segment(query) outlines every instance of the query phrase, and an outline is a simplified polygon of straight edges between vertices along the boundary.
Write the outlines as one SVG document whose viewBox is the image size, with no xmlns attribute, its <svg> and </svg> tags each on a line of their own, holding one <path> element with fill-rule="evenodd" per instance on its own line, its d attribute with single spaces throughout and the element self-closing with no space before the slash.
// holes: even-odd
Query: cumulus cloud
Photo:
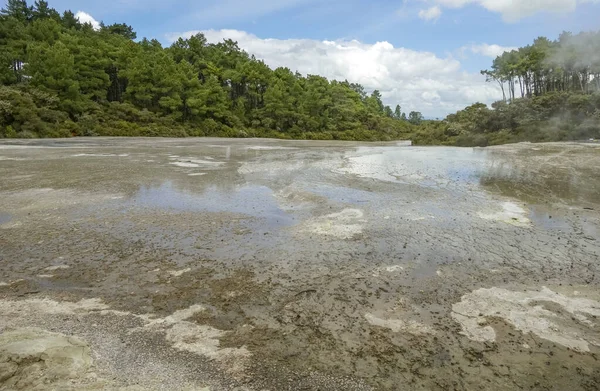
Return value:
<svg viewBox="0 0 600 391">
<path fill-rule="evenodd" d="M 530 16 L 534 14 L 542 11 L 559 13 L 564 12 L 573 12 L 579 4 L 588 3 L 600 3 L 600 0 L 429 0 L 432 2 L 447 8 L 460 8 L 466 5 L 475 4 L 480 6 L 492 12 L 500 13 L 505 21 L 510 22 L 515 22 L 524 17 Z"/>
<path fill-rule="evenodd" d="M 461 48 L 464 50 L 467 49 L 473 53 L 482 55 L 487 57 L 494 58 L 494 59 L 505 52 L 509 52 L 513 50 L 518 50 L 518 47 L 507 47 L 494 44 L 487 44 L 474 44 L 470 46 Z"/>
<path fill-rule="evenodd" d="M 441 9 L 437 6 L 433 6 L 433 7 L 427 9 L 421 10 L 418 13 L 419 18 L 420 18 L 427 21 L 433 21 L 438 20 L 442 13 Z"/>
<path fill-rule="evenodd" d="M 100 23 L 90 15 L 87 13 L 82 11 L 78 11 L 75 15 L 75 19 L 76 17 L 80 22 L 84 24 L 87 23 L 91 24 L 92 26 L 95 30 L 99 30 L 100 28 Z"/>
<path fill-rule="evenodd" d="M 354 40 L 322 41 L 307 39 L 262 39 L 252 34 L 236 30 L 207 30 L 168 34 L 167 38 L 174 42 L 179 36 L 186 38 L 200 32 L 204 34 L 209 42 L 215 43 L 227 38 L 237 41 L 241 48 L 263 60 L 272 68 L 283 67 L 306 74 L 322 75 L 330 79 L 345 80 L 362 84 L 369 91 L 377 89 L 381 91 L 385 103 L 394 106 L 401 103 L 404 111 L 417 110 L 430 117 L 443 117 L 447 114 L 458 110 L 477 101 L 487 103 L 500 99 L 501 95 L 496 86 L 485 82 L 485 78 L 478 74 L 468 73 L 463 70 L 459 61 L 451 57 L 441 58 L 432 53 L 395 47 L 387 42 L 378 42 L 374 44 L 367 44 Z"/>
</svg>

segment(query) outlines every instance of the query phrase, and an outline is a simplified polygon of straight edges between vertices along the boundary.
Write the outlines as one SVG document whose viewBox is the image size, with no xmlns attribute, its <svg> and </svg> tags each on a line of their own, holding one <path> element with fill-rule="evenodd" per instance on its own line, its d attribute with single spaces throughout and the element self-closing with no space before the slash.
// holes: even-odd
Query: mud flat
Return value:
<svg viewBox="0 0 600 391">
<path fill-rule="evenodd" d="M 0 390 L 36 389 L 97 390 L 456 390 L 499 389 L 598 390 L 600 381 L 600 145 L 592 143 L 520 144 L 489 148 L 412 147 L 404 145 L 261 140 L 96 138 L 65 140 L 0 140 Z"/>
</svg>

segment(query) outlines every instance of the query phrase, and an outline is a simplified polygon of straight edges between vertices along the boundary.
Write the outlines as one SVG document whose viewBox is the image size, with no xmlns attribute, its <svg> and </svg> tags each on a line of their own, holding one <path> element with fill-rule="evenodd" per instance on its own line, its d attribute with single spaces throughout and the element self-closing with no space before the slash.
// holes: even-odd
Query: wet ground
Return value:
<svg viewBox="0 0 600 391">
<path fill-rule="evenodd" d="M 95 139 L 0 141 L 0 332 L 0 389 L 56 389 L 277 390 L 566 390 L 598 390 L 600 384 L 600 144 L 522 144 L 488 148 L 412 147 L 394 143 L 382 144 L 216 139 Z"/>
</svg>

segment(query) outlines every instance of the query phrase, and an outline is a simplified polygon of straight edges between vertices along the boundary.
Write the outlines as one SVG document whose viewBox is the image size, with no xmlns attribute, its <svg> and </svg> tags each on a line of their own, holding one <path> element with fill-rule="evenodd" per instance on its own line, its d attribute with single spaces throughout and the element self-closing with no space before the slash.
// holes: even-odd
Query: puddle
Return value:
<svg viewBox="0 0 600 391">
<path fill-rule="evenodd" d="M 354 155 L 347 158 L 347 165 L 339 171 L 356 175 L 360 177 L 376 179 L 382 181 L 408 184 L 413 183 L 427 187 L 445 187 L 452 184 L 477 184 L 482 171 L 486 169 L 490 162 L 487 158 L 487 151 L 482 149 L 470 149 L 419 147 L 402 148 L 378 147 L 359 147 Z"/>
<path fill-rule="evenodd" d="M 527 203 L 536 204 L 543 200 L 552 199 L 578 203 L 584 206 L 600 203 L 599 178 L 594 171 L 586 171 L 588 166 L 582 165 L 582 176 L 570 169 L 570 165 L 580 167 L 582 158 L 589 158 L 589 151 L 571 150 L 560 155 L 563 160 L 549 158 L 561 150 L 549 149 L 522 152 L 516 147 L 514 154 L 508 153 L 503 149 L 485 148 L 417 147 L 360 147 L 353 151 L 345 153 L 345 164 L 334 172 L 354 175 L 363 178 L 386 182 L 404 184 L 413 184 L 423 187 L 454 190 L 492 192 L 507 197 L 516 198 Z"/>
<path fill-rule="evenodd" d="M 536 151 L 526 151 L 526 155 L 515 155 L 501 153 L 502 149 L 490 150 L 489 159 L 493 160 L 494 164 L 480 174 L 480 185 L 487 190 L 510 197 L 516 197 L 527 203 L 536 204 L 546 200 L 558 201 L 585 206 L 592 204 L 600 204 L 600 176 L 592 169 L 599 157 L 585 150 L 568 150 L 564 146 L 562 150 L 550 148 Z M 554 158 L 559 154 L 561 158 Z"/>
<path fill-rule="evenodd" d="M 4 224 L 12 220 L 12 216 L 10 214 L 6 213 L 0 212 L 0 225 Z"/>
<path fill-rule="evenodd" d="M 569 223 L 562 215 L 560 211 L 557 210 L 554 212 L 549 211 L 541 206 L 537 205 L 532 205 L 529 207 L 530 211 L 529 219 L 532 221 L 534 225 L 541 227 L 547 230 L 559 231 L 566 232 L 572 232 L 573 230 L 572 226 Z"/>
<path fill-rule="evenodd" d="M 247 185 L 231 190 L 224 191 L 215 186 L 210 187 L 202 193 L 192 193 L 179 190 L 169 181 L 157 187 L 142 186 L 134 196 L 126 202 L 126 206 L 132 206 L 194 212 L 228 212 L 245 214 L 253 217 L 264 218 L 270 227 L 286 226 L 294 224 L 294 218 L 279 207 L 273 195 L 273 191 L 268 187 Z"/>
<path fill-rule="evenodd" d="M 265 150 L 265 151 L 276 150 L 295 150 L 299 149 L 295 147 L 273 146 L 266 146 L 262 145 L 264 146 L 254 146 L 246 147 L 247 150 L 256 150 L 260 151 Z"/>
<path fill-rule="evenodd" d="M 122 154 L 102 153 L 81 153 L 79 154 L 75 154 L 71 156 L 76 157 L 127 157 L 130 155 L 126 154 Z"/>
<path fill-rule="evenodd" d="M 326 197 L 328 200 L 338 202 L 345 203 L 360 204 L 372 202 L 376 194 L 366 191 L 348 187 L 338 186 L 316 185 L 315 186 L 306 190 L 318 195 Z"/>
<path fill-rule="evenodd" d="M 178 159 L 169 163 L 178 167 L 191 168 L 195 168 L 202 167 L 207 168 L 216 167 L 220 166 L 224 164 L 223 162 L 216 161 L 212 158 L 206 159 L 198 159 L 189 157 L 187 158 L 181 158 L 177 156 L 170 156 L 170 159 Z"/>
</svg>

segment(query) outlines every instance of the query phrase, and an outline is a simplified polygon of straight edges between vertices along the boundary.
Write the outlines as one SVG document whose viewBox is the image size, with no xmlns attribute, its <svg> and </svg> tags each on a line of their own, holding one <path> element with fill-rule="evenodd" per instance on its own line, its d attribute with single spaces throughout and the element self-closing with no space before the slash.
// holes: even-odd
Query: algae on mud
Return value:
<svg viewBox="0 0 600 391">
<path fill-rule="evenodd" d="M 89 344 L 96 375 L 115 388 L 138 386 L 144 389 L 347 389 L 520 389 L 524 388 L 597 389 L 600 381 L 597 362 L 600 249 L 600 177 L 600 146 L 593 144 L 528 144 L 470 149 L 351 143 L 251 140 L 187 139 L 97 139 L 6 141 L 0 142 L 0 216 L 11 216 L 0 224 L 0 307 L 12 315 L 0 318 L 0 328 L 8 331 L 30 326 L 83 339 Z"/>
</svg>

